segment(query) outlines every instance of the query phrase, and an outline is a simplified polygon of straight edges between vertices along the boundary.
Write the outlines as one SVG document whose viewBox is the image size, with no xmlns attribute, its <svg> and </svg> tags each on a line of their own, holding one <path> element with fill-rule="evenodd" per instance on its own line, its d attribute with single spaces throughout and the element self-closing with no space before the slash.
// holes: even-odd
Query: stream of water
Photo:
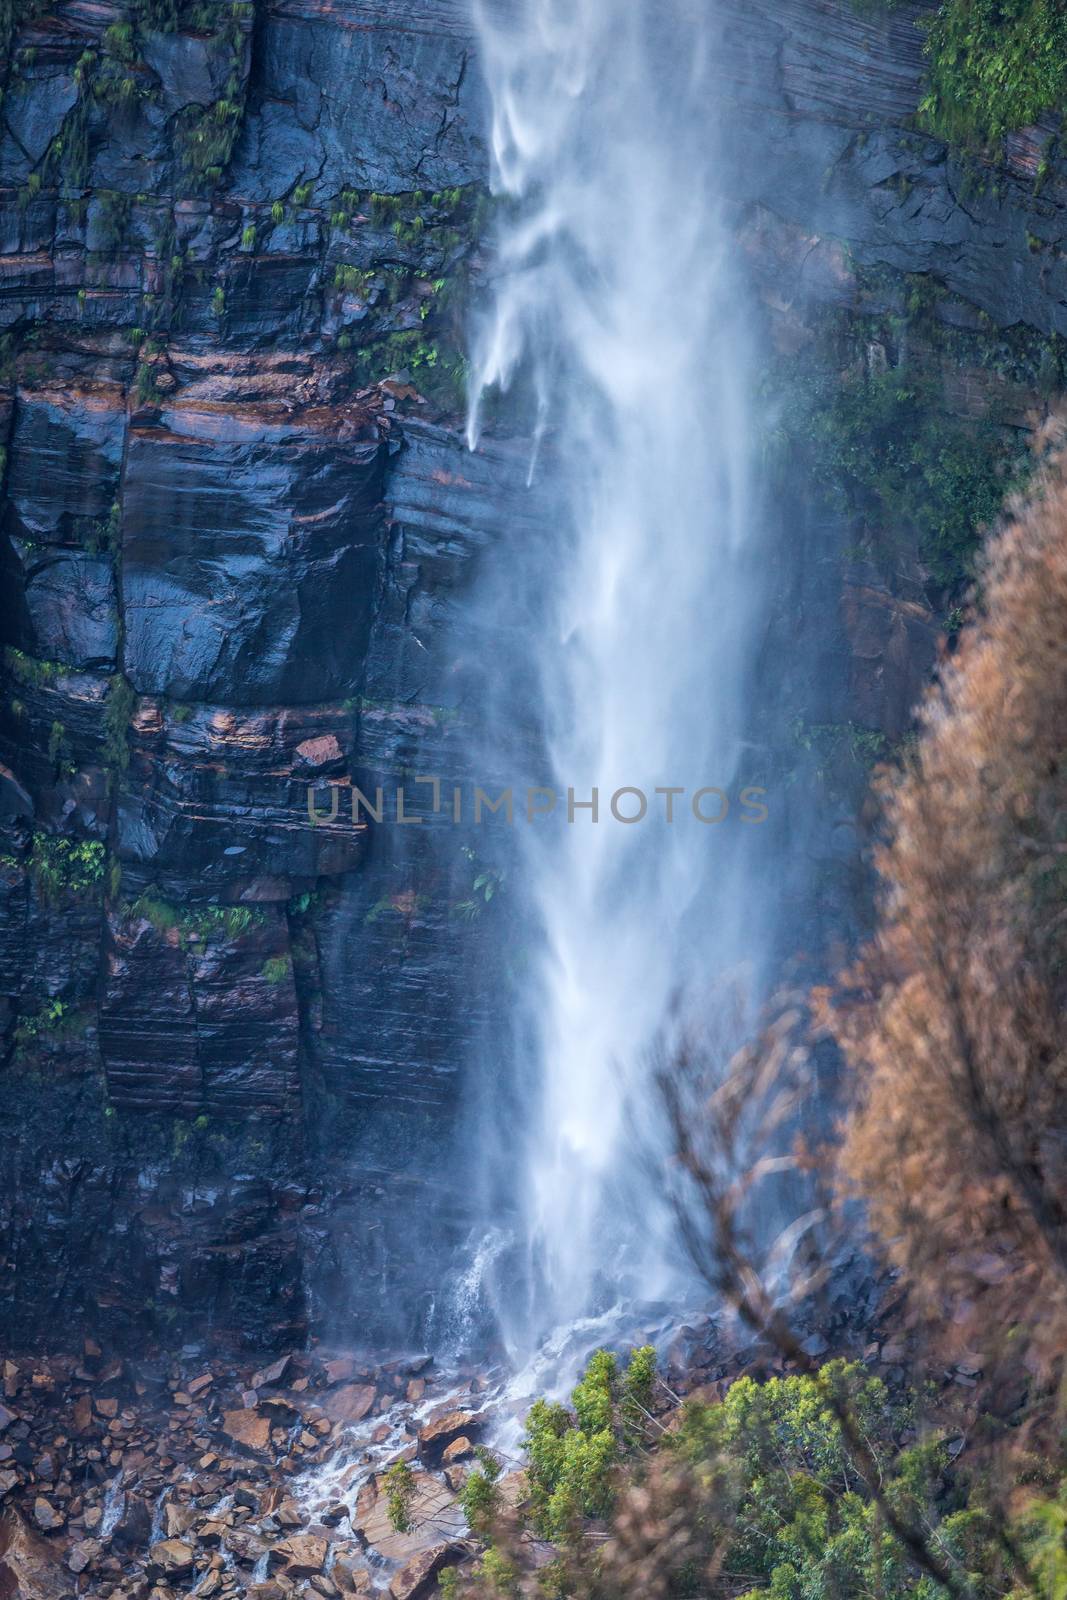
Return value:
<svg viewBox="0 0 1067 1600">
<path fill-rule="evenodd" d="M 561 798 L 550 821 L 522 830 L 521 885 L 535 937 L 516 1017 L 516 1064 L 506 1126 L 494 1154 L 520 1237 L 496 1296 L 507 1336 L 520 1355 L 557 1330 L 618 1303 L 678 1293 L 676 1267 L 655 1167 L 665 1152 L 651 1079 L 655 1043 L 669 1033 L 675 999 L 759 952 L 758 890 L 740 790 L 752 779 L 747 699 L 764 576 L 749 454 L 748 326 L 730 231 L 715 189 L 723 139 L 712 84 L 717 29 L 707 0 L 476 0 L 481 65 L 490 96 L 492 184 L 503 205 L 492 288 L 473 340 L 470 444 L 477 443 L 487 398 L 517 382 L 534 397 L 530 492 L 547 485 L 562 511 L 555 529 L 515 574 L 516 607 L 528 603 L 542 621 L 530 637 L 524 690 L 543 736 L 546 782 Z"/>
</svg>

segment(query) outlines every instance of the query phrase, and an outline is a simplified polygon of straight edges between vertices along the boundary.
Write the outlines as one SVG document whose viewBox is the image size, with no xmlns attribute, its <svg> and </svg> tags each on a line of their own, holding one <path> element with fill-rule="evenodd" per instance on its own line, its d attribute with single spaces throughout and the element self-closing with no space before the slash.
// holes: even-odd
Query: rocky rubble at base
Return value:
<svg viewBox="0 0 1067 1600">
<path fill-rule="evenodd" d="M 19 1357 L 4 1359 L 0 1425 L 0 1594 L 27 1600 L 169 1600 L 189 1593 L 206 1599 L 327 1600 L 385 1590 L 392 1600 L 419 1600 L 435 1591 L 439 1570 L 469 1553 L 456 1495 L 482 1424 L 477 1412 L 485 1379 L 443 1380 L 428 1356 L 369 1366 L 352 1357 L 302 1353 L 283 1356 L 259 1371 L 205 1360 L 136 1362 L 110 1356 L 89 1339 L 80 1357 Z M 382 1476 L 393 1460 L 414 1462 L 413 1532 L 399 1534 L 392 1528 Z"/>
</svg>

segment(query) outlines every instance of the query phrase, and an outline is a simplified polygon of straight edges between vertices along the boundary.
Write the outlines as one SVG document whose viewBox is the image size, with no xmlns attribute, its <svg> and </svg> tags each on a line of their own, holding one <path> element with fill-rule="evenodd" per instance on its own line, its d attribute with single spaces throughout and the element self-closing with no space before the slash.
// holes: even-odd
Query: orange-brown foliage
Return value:
<svg viewBox="0 0 1067 1600">
<path fill-rule="evenodd" d="M 1061 436 L 1028 501 L 1015 504 L 986 556 L 981 607 L 925 705 L 917 754 L 906 772 L 884 782 L 890 836 L 878 862 L 886 890 L 879 934 L 851 976 L 851 1002 L 837 1007 L 832 1024 L 855 1076 L 856 1101 L 845 1128 L 844 1167 L 866 1198 L 873 1227 L 910 1280 L 916 1304 L 945 1323 L 953 1340 L 991 1353 L 1009 1330 L 1017 1355 L 1023 1334 L 1033 1355 L 1047 1360 L 1062 1351 L 1067 1323 L 1067 1038 L 1064 1033 L 1067 927 L 1067 459 Z"/>
</svg>

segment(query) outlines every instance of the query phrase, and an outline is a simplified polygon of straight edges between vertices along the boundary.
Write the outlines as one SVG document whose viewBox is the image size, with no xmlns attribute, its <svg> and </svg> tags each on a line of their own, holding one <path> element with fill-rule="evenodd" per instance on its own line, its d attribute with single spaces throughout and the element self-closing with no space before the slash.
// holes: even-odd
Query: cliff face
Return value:
<svg viewBox="0 0 1067 1600">
<path fill-rule="evenodd" d="M 0 1152 L 0 1300 L 6 1337 L 20 1342 L 91 1320 L 114 1336 L 198 1334 L 255 1344 L 294 1339 L 327 1307 L 394 1336 L 427 1323 L 426 1305 L 391 1323 L 406 1267 L 396 1247 L 417 1210 L 447 1239 L 462 1223 L 453 1134 L 459 1063 L 489 1019 L 483 928 L 464 918 L 474 871 L 447 829 L 306 821 L 308 784 L 393 788 L 405 773 L 471 781 L 470 728 L 500 641 L 477 631 L 462 600 L 489 560 L 532 532 L 521 445 L 502 437 L 469 456 L 459 437 L 465 299 L 487 223 L 480 95 L 464 0 L 257 0 L 256 5 L 9 0 L 0 28 L 10 33 L 0 126 L 0 431 L 7 447 L 2 531 L 7 692 L 0 731 L 0 1013 L 6 1050 Z M 1061 379 L 1054 336 L 1067 332 L 1063 233 L 1067 175 L 1054 164 L 1035 192 L 1046 132 L 1019 133 L 997 172 L 977 171 L 910 127 L 923 67 L 913 12 L 859 16 L 842 0 L 725 1 L 727 48 L 720 68 L 740 155 L 726 176 L 767 323 L 773 385 L 907 360 L 930 380 L 933 412 L 1012 441 Z M 877 503 L 838 505 L 810 490 L 818 444 L 792 438 L 782 544 L 804 540 L 811 572 L 779 594 L 778 633 L 825 638 L 821 672 L 782 689 L 818 728 L 857 729 L 884 744 L 903 734 L 960 575 L 935 576 L 918 538 L 894 546 Z M 850 736 L 817 762 L 850 842 L 828 825 L 819 844 L 834 885 L 820 910 L 847 922 L 860 768 Z M 906 274 L 929 274 L 947 292 L 918 304 Z M 846 686 L 811 713 L 813 679 Z M 840 565 L 861 521 L 862 549 Z"/>
</svg>

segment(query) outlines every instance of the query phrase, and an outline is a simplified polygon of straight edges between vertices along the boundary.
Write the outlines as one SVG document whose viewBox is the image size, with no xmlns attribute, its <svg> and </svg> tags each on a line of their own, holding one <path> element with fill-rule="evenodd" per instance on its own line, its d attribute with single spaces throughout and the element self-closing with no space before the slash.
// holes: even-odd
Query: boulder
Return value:
<svg viewBox="0 0 1067 1600">
<path fill-rule="evenodd" d="M 441 1542 L 429 1549 L 413 1556 L 391 1580 L 388 1592 L 392 1600 L 423 1600 L 437 1592 L 436 1576 L 447 1566 L 455 1564 L 465 1555 L 464 1547 L 448 1542 Z"/>
<path fill-rule="evenodd" d="M 71 1593 L 70 1575 L 63 1568 L 58 1550 L 52 1545 L 36 1536 L 15 1510 L 9 1509 L 0 1518 L 0 1595 L 9 1600 L 65 1600 Z"/>
<path fill-rule="evenodd" d="M 271 1420 L 254 1409 L 240 1409 L 225 1412 L 223 1418 L 223 1431 L 238 1444 L 247 1449 L 255 1451 L 264 1451 L 269 1447 Z"/>
<path fill-rule="evenodd" d="M 322 1571 L 327 1557 L 329 1546 L 325 1538 L 312 1534 L 295 1534 L 275 1546 L 271 1554 L 271 1563 L 280 1565 L 285 1575 L 293 1579 L 312 1576 Z"/>
<path fill-rule="evenodd" d="M 480 1431 L 483 1425 L 481 1419 L 474 1413 L 462 1410 L 450 1410 L 432 1417 L 418 1432 L 418 1453 L 422 1461 L 435 1465 L 440 1462 L 448 1446 L 462 1437 L 469 1438 Z"/>
<path fill-rule="evenodd" d="M 145 1500 L 137 1495 L 123 1494 L 119 1518 L 112 1531 L 112 1542 L 119 1544 L 134 1547 L 147 1545 L 152 1529 L 152 1514 Z"/>
<path fill-rule="evenodd" d="M 41 1530 L 47 1532 L 53 1532 L 62 1527 L 64 1520 L 63 1514 L 59 1511 L 44 1497 L 39 1496 L 35 1499 L 33 1510 L 34 1521 Z"/>
<path fill-rule="evenodd" d="M 257 1390 L 264 1387 L 278 1386 L 284 1383 L 292 1366 L 292 1355 L 284 1355 L 273 1363 L 255 1373 L 252 1380 L 252 1387 Z"/>
<path fill-rule="evenodd" d="M 325 1413 L 332 1421 L 351 1424 L 361 1421 L 371 1412 L 378 1394 L 374 1385 L 367 1384 L 347 1383 L 338 1388 L 325 1399 L 324 1406 Z"/>
<path fill-rule="evenodd" d="M 351 1519 L 353 1530 L 367 1548 L 386 1560 L 401 1563 L 441 1542 L 442 1536 L 455 1516 L 455 1498 L 444 1483 L 429 1473 L 417 1470 L 412 1472 L 412 1495 L 409 1506 L 411 1531 L 399 1534 L 393 1527 L 389 1515 L 388 1494 L 383 1477 L 370 1480 L 361 1490 Z"/>
<path fill-rule="evenodd" d="M 158 1542 L 150 1547 L 148 1568 L 150 1574 L 162 1575 L 169 1580 L 186 1576 L 192 1569 L 195 1552 L 191 1545 L 179 1539 L 167 1539 Z"/>
<path fill-rule="evenodd" d="M 444 1466 L 449 1466 L 455 1463 L 469 1459 L 474 1453 L 474 1446 L 471 1440 L 465 1435 L 461 1435 L 450 1443 L 444 1450 L 441 1458 Z"/>
<path fill-rule="evenodd" d="M 69 1550 L 67 1556 L 67 1563 L 69 1570 L 77 1576 L 93 1565 L 102 1551 L 102 1545 L 98 1540 L 90 1538 L 76 1542 Z"/>
</svg>

